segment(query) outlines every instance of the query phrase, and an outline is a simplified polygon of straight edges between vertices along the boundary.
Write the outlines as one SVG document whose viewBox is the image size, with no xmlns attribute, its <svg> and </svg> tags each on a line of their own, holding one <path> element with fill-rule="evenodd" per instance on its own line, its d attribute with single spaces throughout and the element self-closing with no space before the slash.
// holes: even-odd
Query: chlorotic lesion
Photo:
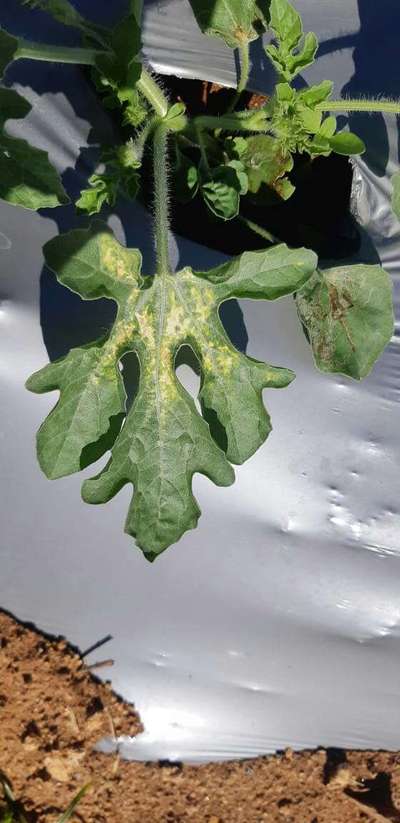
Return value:
<svg viewBox="0 0 400 823">
<path fill-rule="evenodd" d="M 140 273 L 141 255 L 138 251 L 126 248 L 120 245 L 111 234 L 104 233 L 99 237 L 100 255 L 102 267 L 117 280 L 131 282 L 136 285 L 139 281 Z"/>
</svg>

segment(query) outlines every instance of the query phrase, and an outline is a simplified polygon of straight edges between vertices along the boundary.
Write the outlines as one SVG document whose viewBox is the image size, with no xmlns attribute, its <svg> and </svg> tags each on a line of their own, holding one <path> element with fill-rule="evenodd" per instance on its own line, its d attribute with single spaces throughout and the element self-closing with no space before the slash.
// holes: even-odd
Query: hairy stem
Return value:
<svg viewBox="0 0 400 823">
<path fill-rule="evenodd" d="M 140 92 L 148 101 L 151 105 L 156 113 L 160 117 L 165 117 L 169 108 L 169 102 L 155 80 L 151 76 L 143 66 L 140 78 L 137 82 L 137 88 Z"/>
<path fill-rule="evenodd" d="M 400 102 L 381 99 L 372 100 L 364 99 L 343 99 L 341 100 L 327 101 L 317 105 L 316 108 L 321 111 L 337 111 L 381 113 L 388 113 L 400 115 Z"/>
<path fill-rule="evenodd" d="M 26 41 L 22 38 L 19 38 L 19 44 L 14 59 L 21 59 L 25 58 L 43 61 L 95 66 L 97 57 L 104 52 L 90 48 L 56 46 Z"/>
<path fill-rule="evenodd" d="M 245 42 L 238 48 L 239 54 L 240 66 L 238 82 L 236 92 L 232 100 L 227 109 L 227 113 L 233 112 L 240 99 L 242 92 L 246 89 L 249 77 L 250 67 L 250 62 L 249 43 Z"/>
<path fill-rule="evenodd" d="M 154 228 L 156 251 L 156 259 L 157 263 L 156 268 L 157 274 L 162 277 L 172 272 L 169 256 L 168 240 L 169 222 L 169 197 L 168 174 L 168 129 L 160 122 L 154 133 L 153 143 L 154 195 Z"/>
</svg>

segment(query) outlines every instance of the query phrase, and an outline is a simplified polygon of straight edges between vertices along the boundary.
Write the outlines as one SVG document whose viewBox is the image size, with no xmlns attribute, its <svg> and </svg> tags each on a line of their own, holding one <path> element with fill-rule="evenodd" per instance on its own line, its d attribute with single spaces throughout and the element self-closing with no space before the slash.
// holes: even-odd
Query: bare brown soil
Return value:
<svg viewBox="0 0 400 823">
<path fill-rule="evenodd" d="M 126 762 L 93 751 L 94 744 L 103 736 L 140 733 L 141 727 L 137 712 L 113 693 L 109 684 L 100 684 L 86 667 L 80 655 L 63 640 L 52 640 L 19 623 L 6 613 L 0 612 L 0 769 L 7 775 L 30 823 L 53 823 L 83 784 L 91 783 L 91 791 L 81 802 L 73 820 L 83 823 L 262 823 L 375 823 L 400 822 L 400 753 L 323 750 L 295 754 L 289 750 L 279 755 L 244 761 L 193 767 L 177 765 Z"/>
</svg>

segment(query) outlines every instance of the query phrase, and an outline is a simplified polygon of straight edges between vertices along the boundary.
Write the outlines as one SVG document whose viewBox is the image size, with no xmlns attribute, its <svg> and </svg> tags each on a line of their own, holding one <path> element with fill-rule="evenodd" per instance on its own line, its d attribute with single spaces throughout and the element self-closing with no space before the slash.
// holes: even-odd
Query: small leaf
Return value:
<svg viewBox="0 0 400 823">
<path fill-rule="evenodd" d="M 0 28 L 0 78 L 2 77 L 8 65 L 13 59 L 18 49 L 18 39 L 8 33 L 4 30 Z"/>
<path fill-rule="evenodd" d="M 123 124 L 138 127 L 146 117 L 147 110 L 141 102 L 135 87 L 142 71 L 139 55 L 141 46 L 140 29 L 135 13 L 131 13 L 122 19 L 112 31 L 111 40 L 112 52 L 101 54 L 96 61 L 96 66 L 100 77 L 94 72 L 95 82 L 99 90 L 108 91 L 107 98 L 109 107 L 118 107 L 118 102 L 124 106 Z"/>
<path fill-rule="evenodd" d="M 186 107 L 184 103 L 178 102 L 170 107 L 164 119 L 166 126 L 172 131 L 180 131 L 184 128 L 187 123 L 185 115 Z"/>
<path fill-rule="evenodd" d="M 350 132 L 344 131 L 332 136 L 329 141 L 331 149 L 337 154 L 346 155 L 358 155 L 364 153 L 366 149 L 364 142 L 356 135 Z"/>
<path fill-rule="evenodd" d="M 267 28 L 266 16 L 268 8 L 268 0 L 262 4 L 262 10 L 258 0 L 189 0 L 200 29 L 206 34 L 220 38 L 231 48 L 236 48 L 245 43 L 257 39 L 262 32 Z"/>
<path fill-rule="evenodd" d="M 307 106 L 302 103 L 299 103 L 296 108 L 296 113 L 302 127 L 308 134 L 315 134 L 321 131 L 320 130 L 322 116 L 322 112 L 319 111 Z"/>
<path fill-rule="evenodd" d="M 90 215 L 99 213 L 104 205 L 114 206 L 116 202 L 119 182 L 119 177 L 116 175 L 111 175 L 105 174 L 93 174 L 89 179 L 90 187 L 81 191 L 81 196 L 76 202 L 77 209 Z"/>
<path fill-rule="evenodd" d="M 392 207 L 394 212 L 396 216 L 400 219 L 400 172 L 396 172 L 392 177 L 393 194 L 392 195 Z"/>
<path fill-rule="evenodd" d="M 290 74 L 292 80 L 295 77 L 308 66 L 312 65 L 315 59 L 318 48 L 318 40 L 316 36 L 312 31 L 305 36 L 303 48 L 298 53 L 293 55 L 288 59 L 287 64 Z"/>
<path fill-rule="evenodd" d="M 18 205 L 30 209 L 51 208 L 70 202 L 58 174 L 49 161 L 48 154 L 44 151 L 29 145 L 25 140 L 8 136 L 4 130 L 4 124 L 9 119 L 21 119 L 29 112 L 31 107 L 28 102 L 13 90 L 0 88 L 0 198 L 14 205 Z"/>
<path fill-rule="evenodd" d="M 50 476 L 62 476 L 97 458 L 102 449 L 111 449 L 110 461 L 97 476 L 84 482 L 82 494 L 87 503 L 103 503 L 111 499 L 125 484 L 133 484 L 134 491 L 125 526 L 150 561 L 197 524 L 200 511 L 192 491 L 193 474 L 202 473 L 219 485 L 231 485 L 235 476 L 229 461 L 241 463 L 261 445 L 272 427 L 262 399 L 263 388 L 288 386 L 294 375 L 290 370 L 274 367 L 248 357 L 234 348 L 218 316 L 221 303 L 234 297 L 271 300 L 299 289 L 315 269 L 316 255 L 306 250 L 277 246 L 267 251 L 247 252 L 208 272 L 194 273 L 188 266 L 172 276 L 149 278 L 140 277 L 140 252 L 121 247 L 105 224 L 96 223 L 88 230 L 75 230 L 45 245 L 45 258 L 60 282 L 86 299 L 111 298 L 119 305 L 113 328 L 104 339 L 71 351 L 66 357 L 44 368 L 27 382 L 34 392 L 60 390 L 59 401 L 39 431 L 38 452 L 41 465 Z M 199 362 L 202 376 L 200 394 L 202 414 L 175 374 L 175 355 L 183 345 L 191 346 Z M 119 360 L 128 350 L 136 353 L 140 363 L 140 386 L 132 406 L 126 413 Z M 226 434 L 224 451 L 219 447 L 215 423 Z"/>
<path fill-rule="evenodd" d="M 270 11 L 270 26 L 285 49 L 288 52 L 298 45 L 303 33 L 303 29 L 300 15 L 287 0 L 271 0 Z"/>
<path fill-rule="evenodd" d="M 311 107 L 328 99 L 332 93 L 333 87 L 333 82 L 325 80 L 319 84 L 300 90 L 297 94 L 299 98 L 307 105 Z"/>
<path fill-rule="evenodd" d="M 328 138 L 332 137 L 335 133 L 337 124 L 336 117 L 332 116 L 329 116 L 325 118 L 320 127 L 318 134 L 323 137 Z"/>
<path fill-rule="evenodd" d="M 280 103 L 286 103 L 286 102 L 290 103 L 294 101 L 296 96 L 295 90 L 291 87 L 289 83 L 278 83 L 275 89 L 276 97 Z"/>
<path fill-rule="evenodd" d="M 317 272 L 298 293 L 296 299 L 300 318 L 307 331 L 311 343 L 316 364 L 321 371 L 342 373 L 359 380 L 366 377 L 390 340 L 393 333 L 393 315 L 392 286 L 390 277 L 379 265 L 358 265 L 337 267 Z"/>
</svg>

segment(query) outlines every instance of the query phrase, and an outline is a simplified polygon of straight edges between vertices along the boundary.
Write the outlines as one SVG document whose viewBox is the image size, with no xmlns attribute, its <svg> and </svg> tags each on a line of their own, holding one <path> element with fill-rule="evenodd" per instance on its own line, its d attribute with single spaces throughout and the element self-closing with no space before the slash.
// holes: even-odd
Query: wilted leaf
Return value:
<svg viewBox="0 0 400 823">
<path fill-rule="evenodd" d="M 390 277 L 379 265 L 358 265 L 337 267 L 316 272 L 298 293 L 296 299 L 300 318 L 306 329 L 311 343 L 316 364 L 321 371 L 342 373 L 360 380 L 367 375 L 393 335 L 393 319 L 392 286 Z"/>
<path fill-rule="evenodd" d="M 271 136 L 267 135 L 255 135 L 246 139 L 246 150 L 242 152 L 241 158 L 247 172 L 249 188 L 250 192 L 255 193 L 259 191 L 261 185 L 265 184 L 281 194 L 281 180 L 287 172 L 293 168 L 293 161 L 292 156 L 284 151 L 280 142 Z"/>
<path fill-rule="evenodd" d="M 30 104 L 15 91 L 8 89 L 0 88 L 0 198 L 12 204 L 22 206 L 29 209 L 50 208 L 70 202 L 58 174 L 49 161 L 48 154 L 44 151 L 29 145 L 25 140 L 8 136 L 4 130 L 5 122 L 9 119 L 21 119 L 27 115 L 31 108 Z"/>
<path fill-rule="evenodd" d="M 229 47 L 234 48 L 258 38 L 267 25 L 266 16 L 268 9 L 268 0 L 259 3 L 258 0 L 189 0 L 200 29 L 206 34 L 222 38 Z"/>
<path fill-rule="evenodd" d="M 113 497 L 125 484 L 132 483 L 135 491 L 126 522 L 126 531 L 135 537 L 148 558 L 152 559 L 196 524 L 200 513 L 191 489 L 193 473 L 203 473 L 219 485 L 229 485 L 235 478 L 230 462 L 242 463 L 262 444 L 271 429 L 270 420 L 262 401 L 262 388 L 286 386 L 294 376 L 290 371 L 266 365 L 235 350 L 219 319 L 219 304 L 235 296 L 271 300 L 299 289 L 315 268 L 316 258 L 312 252 L 279 245 L 267 251 L 248 252 L 210 271 L 196 274 L 188 267 L 175 274 L 143 279 L 140 273 L 141 253 L 121 247 L 106 225 L 97 223 L 88 230 L 78 230 L 52 240 L 45 247 L 45 261 L 56 273 L 60 282 L 86 299 L 105 297 L 117 301 L 118 315 L 108 337 L 72 351 L 65 358 L 45 367 L 29 379 L 28 388 L 37 392 L 60 390 L 60 399 L 38 433 L 38 458 L 48 477 L 61 477 L 78 469 L 111 448 L 111 459 L 98 476 L 83 483 L 83 498 L 90 503 L 103 503 Z M 202 374 L 200 394 L 204 418 L 175 375 L 175 356 L 182 345 L 190 345 L 199 361 Z M 140 364 L 139 390 L 122 427 L 121 419 L 125 412 L 125 395 L 119 364 L 120 359 L 127 351 L 135 351 Z M 225 452 L 217 445 L 212 435 L 214 420 L 225 432 Z"/>
</svg>

